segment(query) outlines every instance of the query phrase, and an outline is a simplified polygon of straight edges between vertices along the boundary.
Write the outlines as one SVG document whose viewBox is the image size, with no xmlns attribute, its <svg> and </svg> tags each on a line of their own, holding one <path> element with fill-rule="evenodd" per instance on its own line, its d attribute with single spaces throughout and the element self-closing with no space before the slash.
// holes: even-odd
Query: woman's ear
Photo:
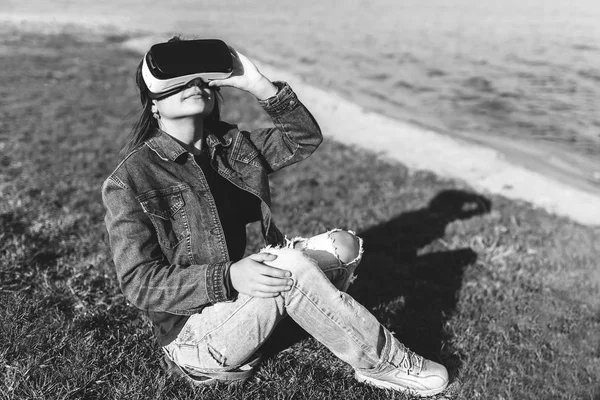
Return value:
<svg viewBox="0 0 600 400">
<path fill-rule="evenodd" d="M 156 100 L 152 100 L 151 111 L 153 115 L 153 116 L 157 121 L 160 120 L 160 113 L 159 113 Z"/>
</svg>

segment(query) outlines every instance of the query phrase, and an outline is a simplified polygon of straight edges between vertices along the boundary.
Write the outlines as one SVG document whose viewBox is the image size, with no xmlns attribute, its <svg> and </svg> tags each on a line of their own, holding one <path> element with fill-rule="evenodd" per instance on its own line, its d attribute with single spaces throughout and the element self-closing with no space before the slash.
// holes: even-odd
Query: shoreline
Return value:
<svg viewBox="0 0 600 400">
<path fill-rule="evenodd" d="M 306 104 L 319 122 L 325 135 L 338 141 L 375 152 L 387 159 L 404 164 L 411 169 L 428 170 L 442 177 L 463 181 L 477 190 L 501 195 L 514 200 L 524 200 L 551 213 L 568 217 L 577 222 L 586 225 L 600 225 L 600 191 L 595 184 L 575 175 L 588 164 L 581 158 L 567 154 L 567 162 L 540 146 L 523 147 L 522 143 L 501 143 L 500 138 L 453 136 L 370 111 L 345 99 L 341 96 L 307 84 L 302 77 L 257 61 L 261 59 L 259 55 L 253 58 L 261 70 L 273 80 L 286 80 L 292 85 L 302 101 Z M 0 14 L 0 20 L 11 23 L 14 28 L 43 34 L 93 29 L 93 34 L 105 37 L 109 35 L 131 37 L 130 39 L 118 44 L 141 54 L 154 42 L 163 36 L 150 36 L 139 30 L 127 29 L 102 22 L 62 20 L 41 17 L 11 16 Z"/>
</svg>

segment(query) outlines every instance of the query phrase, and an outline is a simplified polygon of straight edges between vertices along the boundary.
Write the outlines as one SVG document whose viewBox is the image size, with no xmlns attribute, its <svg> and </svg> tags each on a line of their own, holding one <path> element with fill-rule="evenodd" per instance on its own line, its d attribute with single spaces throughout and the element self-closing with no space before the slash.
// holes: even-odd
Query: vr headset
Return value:
<svg viewBox="0 0 600 400">
<path fill-rule="evenodd" d="M 233 73 L 233 61 L 229 48 L 223 41 L 215 39 L 178 41 L 155 44 L 143 58 L 142 77 L 150 92 L 149 97 L 153 99 L 163 98 L 180 90 L 188 83 L 193 80 L 199 78 L 206 82 L 210 80 L 227 78 Z"/>
</svg>

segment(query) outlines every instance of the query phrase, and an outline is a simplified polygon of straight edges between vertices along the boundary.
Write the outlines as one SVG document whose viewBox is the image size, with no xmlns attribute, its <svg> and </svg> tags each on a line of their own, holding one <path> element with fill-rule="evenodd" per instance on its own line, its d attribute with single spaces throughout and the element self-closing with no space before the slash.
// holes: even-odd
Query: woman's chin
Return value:
<svg viewBox="0 0 600 400">
<path fill-rule="evenodd" d="M 197 117 L 200 116 L 206 117 L 207 116 L 211 113 L 212 109 L 213 108 L 209 106 L 203 104 L 196 107 L 189 107 L 184 114 L 184 115 Z"/>
</svg>

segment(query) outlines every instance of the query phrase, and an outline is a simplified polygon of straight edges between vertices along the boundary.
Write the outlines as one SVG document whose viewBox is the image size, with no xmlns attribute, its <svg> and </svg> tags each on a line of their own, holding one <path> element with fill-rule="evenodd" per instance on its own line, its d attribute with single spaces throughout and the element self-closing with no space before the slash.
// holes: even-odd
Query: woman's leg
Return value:
<svg viewBox="0 0 600 400">
<path fill-rule="evenodd" d="M 276 326 L 287 314 L 283 302 L 257 298 L 240 294 L 234 302 L 218 303 L 206 308 L 199 314 L 192 315 L 174 342 L 164 348 L 169 358 L 177 364 L 192 373 L 214 374 L 235 369 L 246 363 L 271 334 Z M 287 247 L 297 249 L 312 259 L 327 278 L 337 287 L 346 290 L 353 278 L 353 273 L 360 262 L 362 254 L 362 240 L 352 233 L 337 229 L 309 238 L 297 237 L 288 241 Z M 263 251 L 273 250 L 268 248 Z"/>
<path fill-rule="evenodd" d="M 269 265 L 291 271 L 294 282 L 291 290 L 271 299 L 263 299 L 240 295 L 235 302 L 216 304 L 203 310 L 201 314 L 192 316 L 177 339 L 165 349 L 175 362 L 189 370 L 209 373 L 235 369 L 245 362 L 269 336 L 279 321 L 288 315 L 309 333 L 331 350 L 334 354 L 355 368 L 359 379 L 381 387 L 403 390 L 409 390 L 425 395 L 437 394 L 447 386 L 447 372 L 443 366 L 424 359 L 409 351 L 362 306 L 351 297 L 334 286 L 327 276 L 343 275 L 342 282 L 337 282 L 340 287 L 347 286 L 351 280 L 351 273 L 343 272 L 339 267 L 353 255 L 346 257 L 342 253 L 352 246 L 339 246 L 332 259 L 322 247 L 314 245 L 320 240 L 310 238 L 303 245 L 301 240 L 296 241 L 303 250 L 288 248 L 268 248 L 263 251 L 278 255 Z M 338 244 L 349 238 L 344 234 L 328 236 L 339 240 Z M 360 261 L 360 245 L 355 258 Z"/>
<path fill-rule="evenodd" d="M 356 370 L 356 378 L 360 381 L 388 389 L 407 391 L 423 396 L 434 395 L 444 390 L 448 383 L 448 373 L 444 366 L 423 358 L 408 349 L 394 337 L 392 333 L 380 324 L 372 314 L 350 296 L 339 290 L 326 279 L 326 273 L 319 268 L 314 259 L 310 258 L 310 249 L 306 248 L 301 254 L 289 249 L 266 249 L 267 252 L 278 255 L 275 260 L 266 264 L 291 271 L 294 282 L 293 289 L 282 294 L 287 314 L 309 333 L 323 344 L 339 358 L 348 363 Z M 350 273 L 341 285 L 346 287 L 352 280 Z M 362 250 L 359 241 L 359 249 L 354 261 L 359 261 Z M 352 249 L 352 241 L 348 240 L 346 249 Z M 353 250 L 350 250 L 347 261 L 352 258 Z M 342 251 L 338 251 L 336 257 L 341 258 Z M 342 235 L 343 239 L 350 239 L 346 235 Z"/>
</svg>

